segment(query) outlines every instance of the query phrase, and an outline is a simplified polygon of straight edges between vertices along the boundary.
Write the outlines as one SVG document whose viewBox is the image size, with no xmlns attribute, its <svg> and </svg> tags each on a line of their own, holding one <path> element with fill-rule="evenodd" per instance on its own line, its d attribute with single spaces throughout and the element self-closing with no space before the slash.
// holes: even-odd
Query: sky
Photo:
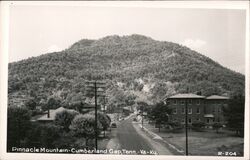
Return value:
<svg viewBox="0 0 250 160">
<path fill-rule="evenodd" d="M 245 70 L 245 18 L 246 14 L 244 10 L 212 9 L 184 9 L 129 7 L 97 7 L 75 6 L 14 6 L 10 7 L 10 30 L 9 53 L 9 62 L 13 62 L 51 52 L 63 50 L 69 47 L 74 43 L 82 39 L 98 39 L 110 35 L 122 35 L 141 34 L 150 37 L 156 40 L 165 41 L 170 41 L 184 45 L 210 58 L 224 66 L 238 72 L 244 74 Z"/>
</svg>

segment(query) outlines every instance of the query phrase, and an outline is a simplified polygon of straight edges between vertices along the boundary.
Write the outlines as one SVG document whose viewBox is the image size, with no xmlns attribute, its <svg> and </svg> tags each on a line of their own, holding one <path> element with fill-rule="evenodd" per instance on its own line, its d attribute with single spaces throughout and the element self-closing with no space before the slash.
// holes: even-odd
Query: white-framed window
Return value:
<svg viewBox="0 0 250 160">
<path fill-rule="evenodd" d="M 175 98 L 173 101 L 174 105 L 177 105 L 177 100 Z"/>
<path fill-rule="evenodd" d="M 181 100 L 181 105 L 184 105 L 185 103 L 185 101 L 183 100 Z"/>
<path fill-rule="evenodd" d="M 189 125 L 191 122 L 192 124 L 192 119 L 190 117 L 188 120 Z"/>
<path fill-rule="evenodd" d="M 192 99 L 189 99 L 188 101 L 188 105 L 189 103 L 191 106 L 192 102 Z"/>
<path fill-rule="evenodd" d="M 185 123 L 185 119 L 183 117 L 181 122 L 184 123 Z"/>
<path fill-rule="evenodd" d="M 197 114 L 200 114 L 200 108 L 197 108 L 196 111 Z"/>
<path fill-rule="evenodd" d="M 200 105 L 200 99 L 198 99 L 197 101 L 196 99 L 196 104 L 199 105 Z"/>
<path fill-rule="evenodd" d="M 214 99 L 213 104 L 216 105 L 217 105 L 217 103 Z"/>
<path fill-rule="evenodd" d="M 182 114 L 185 114 L 185 109 L 186 108 L 182 107 Z"/>
<path fill-rule="evenodd" d="M 221 108 L 219 106 L 218 111 L 218 113 L 221 113 Z"/>
<path fill-rule="evenodd" d="M 212 112 L 215 113 L 215 107 L 213 105 L 212 110 Z"/>
<path fill-rule="evenodd" d="M 192 114 L 192 108 L 188 108 L 188 114 Z"/>
<path fill-rule="evenodd" d="M 173 114 L 177 114 L 177 108 L 174 108 L 173 110 Z"/>
</svg>

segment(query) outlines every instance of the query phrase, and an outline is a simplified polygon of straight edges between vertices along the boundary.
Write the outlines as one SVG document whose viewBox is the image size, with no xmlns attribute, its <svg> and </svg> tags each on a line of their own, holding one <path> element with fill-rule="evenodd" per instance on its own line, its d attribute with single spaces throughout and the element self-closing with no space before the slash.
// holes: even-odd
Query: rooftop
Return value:
<svg viewBox="0 0 250 160">
<path fill-rule="evenodd" d="M 197 95 L 195 94 L 190 93 L 186 94 L 177 94 L 170 97 L 168 98 L 206 98 L 203 96 Z"/>
<path fill-rule="evenodd" d="M 221 100 L 225 99 L 225 100 L 230 98 L 228 97 L 215 95 L 212 95 L 206 98 L 207 99 L 223 99 Z"/>
<path fill-rule="evenodd" d="M 58 107 L 60 108 L 54 109 L 49 110 L 50 116 L 49 118 L 46 112 L 46 114 L 42 116 L 37 119 L 39 121 L 51 121 L 55 120 L 55 118 L 56 114 L 62 111 L 66 110 L 71 111 L 75 111 L 72 109 L 67 109 L 62 107 Z"/>
</svg>

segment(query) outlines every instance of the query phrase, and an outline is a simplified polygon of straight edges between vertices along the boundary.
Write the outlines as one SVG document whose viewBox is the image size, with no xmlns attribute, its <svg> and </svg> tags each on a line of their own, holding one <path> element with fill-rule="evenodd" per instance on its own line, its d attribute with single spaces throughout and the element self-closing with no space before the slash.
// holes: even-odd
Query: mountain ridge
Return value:
<svg viewBox="0 0 250 160">
<path fill-rule="evenodd" d="M 51 92 L 67 92 L 66 97 L 58 96 L 63 102 L 70 98 L 71 92 L 77 95 L 84 95 L 84 90 L 83 81 L 95 79 L 106 80 L 108 84 L 111 88 L 116 87 L 119 82 L 124 83 L 124 87 L 117 87 L 125 92 L 140 92 L 153 101 L 159 101 L 164 96 L 168 96 L 174 93 L 184 93 L 188 87 L 191 93 L 201 91 L 203 95 L 216 94 L 225 94 L 229 95 L 240 94 L 244 94 L 245 76 L 241 74 L 224 67 L 210 58 L 186 47 L 172 42 L 158 41 L 143 35 L 134 34 L 127 36 L 120 36 L 116 35 L 108 36 L 97 40 L 83 39 L 73 44 L 68 48 L 60 52 L 50 53 L 9 64 L 9 95 L 19 93 L 34 97 L 38 95 L 40 100 L 54 94 Z M 141 78 L 145 85 L 151 86 L 148 93 L 144 93 L 142 84 L 135 81 Z M 80 85 L 82 89 L 79 93 L 75 86 Z M 30 94 L 31 90 L 38 92 Z M 43 77 L 46 81 L 42 81 Z"/>
</svg>

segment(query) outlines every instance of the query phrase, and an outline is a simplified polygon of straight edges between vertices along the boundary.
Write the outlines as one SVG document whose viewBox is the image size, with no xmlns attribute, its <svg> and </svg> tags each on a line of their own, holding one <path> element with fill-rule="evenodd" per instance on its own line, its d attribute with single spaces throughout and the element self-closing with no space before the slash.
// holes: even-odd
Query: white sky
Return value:
<svg viewBox="0 0 250 160">
<path fill-rule="evenodd" d="M 93 39 L 98 39 L 106 36 L 115 34 L 120 35 L 141 34 L 157 40 L 169 41 L 186 45 L 192 49 L 211 58 L 226 67 L 244 74 L 245 68 L 245 11 L 241 10 L 211 9 L 187 9 L 145 8 L 124 8 L 71 6 L 11 6 L 10 11 L 10 47 L 9 62 L 17 61 L 23 59 L 33 56 L 37 56 L 49 52 L 57 51 L 65 49 L 74 43 L 84 38 Z"/>
</svg>

